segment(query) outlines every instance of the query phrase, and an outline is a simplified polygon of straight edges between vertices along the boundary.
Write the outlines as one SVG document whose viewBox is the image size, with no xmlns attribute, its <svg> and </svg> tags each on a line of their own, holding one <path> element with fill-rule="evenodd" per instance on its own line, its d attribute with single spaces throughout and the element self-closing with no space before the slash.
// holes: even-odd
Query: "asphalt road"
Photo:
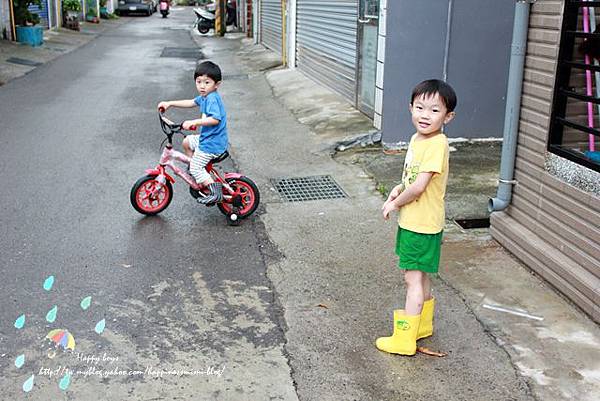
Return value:
<svg viewBox="0 0 600 401">
<path fill-rule="evenodd" d="M 246 220 L 238 227 L 229 227 L 219 210 L 196 205 L 181 180 L 175 184 L 175 197 L 169 208 L 158 217 L 142 217 L 129 204 L 129 190 L 137 178 L 157 163 L 162 137 L 154 107 L 161 100 L 195 97 L 192 75 L 195 59 L 160 56 L 166 47 L 195 48 L 188 29 L 194 17 L 180 10 L 164 21 L 158 13 L 148 18 L 132 18 L 130 22 L 0 88 L 0 221 L 0 259 L 2 282 L 0 318 L 0 393 L 3 399 L 109 399 L 113 400 L 188 399 L 292 399 L 296 397 L 283 347 L 283 333 L 278 324 L 281 312 L 274 304 L 262 250 L 268 244 L 262 225 L 255 219 Z M 74 336 L 74 351 L 54 350 L 45 337 L 52 329 L 66 329 Z M 65 391 L 58 387 L 69 368 L 73 374 Z M 55 322 L 46 322 L 46 313 L 56 304 L 58 308 Z M 22 385 L 33 374 L 34 387 L 25 395 Z M 44 279 L 52 275 L 56 278 L 49 292 L 43 288 Z M 20 330 L 13 323 L 22 313 L 27 320 Z M 93 328 L 104 318 L 106 329 L 99 335 Z M 91 296 L 92 302 L 86 311 L 80 305 L 81 299 Z M 25 355 L 24 365 L 17 367 L 14 362 L 19 355 Z M 189 111 L 173 114 L 175 120 L 190 116 Z M 230 160 L 223 167 L 234 168 Z"/>
</svg>

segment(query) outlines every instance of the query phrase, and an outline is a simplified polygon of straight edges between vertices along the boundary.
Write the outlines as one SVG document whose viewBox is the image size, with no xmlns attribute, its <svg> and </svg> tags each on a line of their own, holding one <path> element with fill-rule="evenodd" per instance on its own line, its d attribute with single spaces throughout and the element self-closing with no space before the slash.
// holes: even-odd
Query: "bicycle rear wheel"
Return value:
<svg viewBox="0 0 600 401">
<path fill-rule="evenodd" d="M 227 181 L 230 186 L 234 189 L 235 193 L 240 195 L 242 204 L 237 213 L 237 219 L 243 219 L 254 213 L 258 206 L 260 201 L 260 193 L 255 183 L 247 177 L 242 176 L 238 178 L 228 178 Z M 229 216 L 233 210 L 233 204 L 222 202 L 217 204 L 218 208 L 224 215 Z"/>
</svg>

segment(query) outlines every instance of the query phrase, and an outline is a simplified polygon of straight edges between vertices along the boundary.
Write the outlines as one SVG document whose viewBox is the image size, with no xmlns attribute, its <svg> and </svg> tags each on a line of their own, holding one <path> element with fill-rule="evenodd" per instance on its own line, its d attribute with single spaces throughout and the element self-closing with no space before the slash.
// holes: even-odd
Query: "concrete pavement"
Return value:
<svg viewBox="0 0 600 401">
<path fill-rule="evenodd" d="M 263 220 L 282 257 L 273 260 L 270 275 L 285 311 L 287 347 L 300 399 L 339 399 L 338 392 L 344 390 L 344 399 L 389 399 L 490 400 L 494 399 L 595 400 L 600 393 L 599 334 L 598 326 L 527 269 L 491 239 L 487 229 L 463 230 L 452 219 L 485 217 L 487 200 L 495 191 L 501 144 L 496 141 L 453 141 L 448 201 L 448 219 L 441 272 L 435 280 L 436 297 L 440 300 L 434 337 L 423 341 L 423 345 L 450 353 L 444 360 L 418 355 L 415 359 L 382 355 L 372 347 L 375 337 L 388 334 L 391 310 L 403 304 L 403 289 L 392 248 L 395 229 L 379 217 L 382 194 L 400 176 L 404 153 L 384 154 L 381 147 L 362 147 L 343 154 L 333 152 L 337 143 L 374 131 L 367 119 L 334 94 L 295 71 L 277 68 L 264 74 L 276 101 L 263 94 L 260 75 L 244 92 L 248 97 L 235 112 L 242 115 L 267 111 L 265 125 L 254 127 L 239 125 L 241 131 L 252 130 L 251 138 L 232 136 L 232 142 L 240 148 L 238 158 L 244 171 L 267 159 L 269 164 L 255 170 L 267 186 L 273 177 L 331 174 L 350 195 L 350 200 L 283 203 L 276 196 L 269 200 Z M 240 59 L 252 77 L 274 55 L 245 39 L 238 53 L 228 64 Z M 221 46 L 217 40 L 200 39 L 200 46 Z M 252 104 L 251 111 L 243 110 L 245 104 Z"/>
<path fill-rule="evenodd" d="M 221 39 L 192 34 L 205 55 L 222 65 L 226 77 L 221 91 L 228 107 L 233 155 L 244 173 L 256 179 L 263 192 L 262 219 L 269 237 L 263 249 L 276 299 L 285 312 L 280 321 L 285 330 L 286 352 L 299 400 L 532 400 L 597 400 L 600 392 L 600 330 L 585 315 L 527 270 L 491 239 L 486 229 L 464 231 L 448 220 L 441 273 L 434 281 L 438 305 L 435 335 L 422 344 L 449 353 L 444 359 L 420 355 L 408 359 L 379 353 L 373 345 L 375 338 L 391 331 L 391 310 L 403 304 L 403 287 L 392 250 L 394 223 L 384 223 L 379 216 L 382 194 L 401 172 L 402 154 L 382 156 L 381 148 L 366 148 L 332 156 L 336 142 L 373 130 L 368 120 L 332 93 L 318 86 L 297 71 L 271 68 L 278 63 L 273 54 L 233 33 Z M 330 174 L 350 197 L 346 199 L 291 203 L 283 201 L 271 183 L 276 178 Z M 61 55 L 49 49 L 29 49 L 1 42 L 0 81 L 6 82 L 14 77 L 6 68 L 5 56 L 32 58 L 34 54 Z M 448 206 L 452 216 L 479 217 L 482 212 L 478 205 L 483 187 L 469 187 L 470 201 L 461 203 L 462 195 Z M 451 158 L 456 159 L 478 147 L 481 163 L 497 163 L 497 150 L 480 144 L 456 145 Z M 94 36 L 61 31 L 54 35 L 57 41 L 71 43 L 74 49 Z M 456 188 L 465 190 L 470 175 L 463 170 L 453 170 Z M 487 169 L 484 177 L 471 175 L 471 181 L 477 180 L 492 188 L 493 167 Z"/>
<path fill-rule="evenodd" d="M 5 40 L 0 40 L 0 86 L 11 80 L 24 75 L 31 71 L 37 66 L 49 62 L 62 55 L 70 52 L 88 43 L 101 34 L 129 21 L 126 17 L 112 20 L 101 20 L 100 24 L 84 22 L 80 23 L 81 27 L 80 31 L 75 31 L 62 28 L 55 30 L 48 30 L 44 31 L 44 42 L 42 46 L 35 47 Z"/>
</svg>

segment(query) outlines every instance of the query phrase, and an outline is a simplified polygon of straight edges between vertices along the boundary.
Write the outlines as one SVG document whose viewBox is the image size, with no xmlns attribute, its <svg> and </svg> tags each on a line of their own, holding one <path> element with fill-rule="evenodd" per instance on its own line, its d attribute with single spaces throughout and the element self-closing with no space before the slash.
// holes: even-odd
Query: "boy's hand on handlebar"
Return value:
<svg viewBox="0 0 600 401">
<path fill-rule="evenodd" d="M 169 107 L 170 109 L 171 105 L 170 103 L 165 101 L 161 101 L 158 105 L 157 107 L 158 111 L 163 112 L 165 112 Z"/>
<path fill-rule="evenodd" d="M 195 122 L 190 120 L 185 120 L 187 121 L 183 121 L 181 125 L 183 130 L 195 130 L 196 128 L 196 126 Z"/>
</svg>

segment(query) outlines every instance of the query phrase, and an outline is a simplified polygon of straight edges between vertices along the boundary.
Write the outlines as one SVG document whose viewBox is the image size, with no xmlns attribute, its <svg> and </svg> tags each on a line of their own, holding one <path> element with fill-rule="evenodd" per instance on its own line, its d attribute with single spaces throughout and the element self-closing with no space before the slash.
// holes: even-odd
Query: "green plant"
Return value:
<svg viewBox="0 0 600 401">
<path fill-rule="evenodd" d="M 81 3 L 77 0 L 64 0 L 63 3 L 63 9 L 66 11 L 78 12 L 81 11 Z"/>
<path fill-rule="evenodd" d="M 87 10 L 87 14 L 85 14 L 89 17 L 96 17 L 97 15 L 97 10 L 95 8 L 91 8 Z"/>
<path fill-rule="evenodd" d="M 383 197 L 387 197 L 389 195 L 389 191 L 386 185 L 382 183 L 378 183 L 376 189 Z"/>
<path fill-rule="evenodd" d="M 14 0 L 13 6 L 14 12 L 14 18 L 16 25 L 24 26 L 31 25 L 35 25 L 39 23 L 40 19 L 38 14 L 32 13 L 27 9 L 31 5 L 36 5 L 41 8 L 41 0 Z"/>
</svg>

